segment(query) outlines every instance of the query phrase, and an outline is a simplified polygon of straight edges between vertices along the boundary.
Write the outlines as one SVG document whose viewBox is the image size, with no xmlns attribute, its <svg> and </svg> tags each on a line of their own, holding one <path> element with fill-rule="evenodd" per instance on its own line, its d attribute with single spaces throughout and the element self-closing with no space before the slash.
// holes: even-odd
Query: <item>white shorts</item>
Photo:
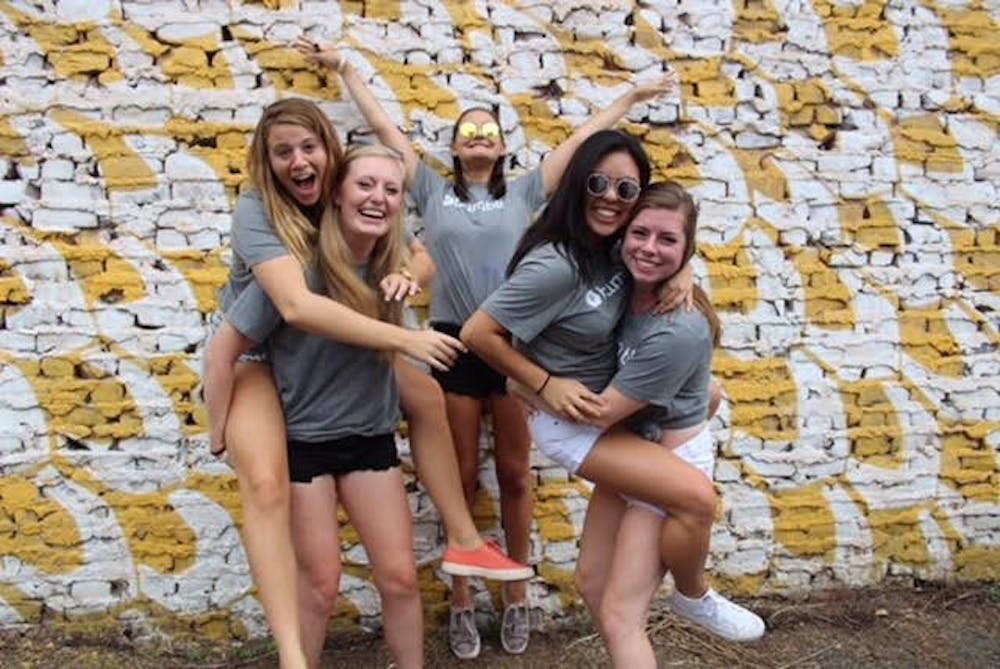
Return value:
<svg viewBox="0 0 1000 669">
<path fill-rule="evenodd" d="M 709 427 L 706 423 L 703 429 L 683 444 L 673 450 L 673 453 L 702 472 L 710 481 L 713 479 L 715 459 L 715 447 Z M 627 506 L 641 508 L 666 518 L 669 514 L 664 509 L 625 494 L 620 495 L 627 502 Z"/>
<path fill-rule="evenodd" d="M 539 451 L 558 464 L 567 469 L 570 474 L 575 474 L 584 461 L 603 432 L 600 428 L 565 420 L 540 411 L 532 411 L 529 417 L 528 424 L 532 438 Z"/>
</svg>

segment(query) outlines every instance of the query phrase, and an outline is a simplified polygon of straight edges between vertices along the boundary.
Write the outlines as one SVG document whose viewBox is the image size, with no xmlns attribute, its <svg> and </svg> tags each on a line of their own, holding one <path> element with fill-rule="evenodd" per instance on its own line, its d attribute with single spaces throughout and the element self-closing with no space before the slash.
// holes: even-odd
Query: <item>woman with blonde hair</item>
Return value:
<svg viewBox="0 0 1000 669">
<path fill-rule="evenodd" d="M 233 256 L 229 281 L 222 291 L 222 308 L 228 310 L 242 292 L 257 282 L 272 301 L 287 324 L 352 345 L 403 354 L 436 367 L 446 367 L 462 347 L 455 339 L 435 332 L 407 329 L 372 318 L 309 289 L 303 272 L 314 264 L 320 219 L 330 203 L 334 173 L 341 156 L 340 143 L 326 115 L 311 101 L 289 98 L 267 106 L 256 128 L 248 157 L 252 188 L 238 199 L 232 229 Z M 237 474 L 244 514 L 242 533 L 254 581 L 277 644 L 282 667 L 305 667 L 300 643 L 295 564 L 289 525 L 290 492 L 283 416 L 265 349 L 259 346 L 235 362 L 227 356 L 239 343 L 224 339 L 225 327 L 216 334 L 205 356 L 205 392 L 210 421 L 210 447 L 215 454 L 226 453 Z M 444 419 L 444 398 L 433 380 L 402 360 L 394 368 L 402 380 L 402 404 L 409 417 L 412 448 L 419 475 L 443 517 L 449 544 L 442 563 L 443 570 L 479 571 L 487 576 L 524 578 L 531 570 L 512 562 L 481 539 L 464 504 L 457 467 L 450 443 L 439 438 Z M 416 289 L 410 279 L 398 271 L 385 276 L 380 287 L 386 296 L 398 301 Z"/>
<path fill-rule="evenodd" d="M 241 352 L 266 341 L 285 419 L 289 473 L 291 480 L 291 527 L 298 567 L 299 617 L 303 650 L 309 667 L 319 664 L 328 621 L 338 597 L 341 568 L 337 504 L 344 505 L 371 561 L 374 582 L 381 596 L 385 637 L 398 667 L 422 667 L 422 612 L 413 551 L 412 525 L 394 440 L 399 418 L 399 394 L 393 369 L 394 354 L 340 343 L 286 323 L 259 285 L 253 284 L 231 305 L 212 347 L 239 339 Z M 380 145 L 349 148 L 339 165 L 332 205 L 321 216 L 316 263 L 304 273 L 307 285 L 365 316 L 398 326 L 401 321 L 402 303 L 381 298 L 381 284 L 405 262 L 401 211 L 404 194 L 402 165 L 396 153 Z"/>
</svg>

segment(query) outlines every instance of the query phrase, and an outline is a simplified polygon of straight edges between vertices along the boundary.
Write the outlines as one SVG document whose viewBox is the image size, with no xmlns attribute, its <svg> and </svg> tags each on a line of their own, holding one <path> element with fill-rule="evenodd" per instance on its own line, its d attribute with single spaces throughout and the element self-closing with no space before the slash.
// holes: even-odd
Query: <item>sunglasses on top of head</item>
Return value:
<svg viewBox="0 0 1000 669">
<path fill-rule="evenodd" d="M 500 128 L 496 122 L 490 121 L 481 124 L 477 124 L 469 121 L 465 121 L 458 125 L 458 135 L 466 139 L 474 139 L 478 137 L 489 139 L 497 139 L 500 135 Z"/>
<path fill-rule="evenodd" d="M 614 179 L 600 172 L 594 172 L 589 175 L 586 184 L 587 191 L 590 196 L 597 198 L 604 196 L 610 188 L 614 188 L 617 198 L 622 201 L 629 202 L 637 200 L 641 192 L 640 182 L 631 177 L 623 177 Z"/>
</svg>

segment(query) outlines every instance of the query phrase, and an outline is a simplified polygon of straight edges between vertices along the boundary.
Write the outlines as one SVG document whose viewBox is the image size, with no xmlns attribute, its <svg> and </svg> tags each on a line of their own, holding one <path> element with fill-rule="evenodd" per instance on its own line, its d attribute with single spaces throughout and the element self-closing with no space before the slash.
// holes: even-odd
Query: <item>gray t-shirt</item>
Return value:
<svg viewBox="0 0 1000 669">
<path fill-rule="evenodd" d="M 513 273 L 480 307 L 512 334 L 516 343 L 525 355 L 554 375 L 575 378 L 595 392 L 602 391 L 616 371 L 616 343 L 615 330 L 628 302 L 627 276 L 621 264 L 610 264 L 595 285 L 584 285 L 568 259 L 550 243 L 531 250 L 520 262 Z"/>
<path fill-rule="evenodd" d="M 647 313 L 626 315 L 620 334 L 618 346 L 619 369 L 610 384 L 624 395 L 649 404 L 626 421 L 630 428 L 641 434 L 646 434 L 651 423 L 660 430 L 690 427 L 706 420 L 709 398 L 712 350 L 712 337 L 708 322 L 702 312 L 680 309 L 664 316 Z"/>
<path fill-rule="evenodd" d="M 506 267 L 522 235 L 531 222 L 533 215 L 546 201 L 541 169 L 537 168 L 508 183 L 505 197 L 493 200 L 485 186 L 470 185 L 470 202 L 463 202 L 455 195 L 452 184 L 422 162 L 418 167 L 416 181 L 411 196 L 423 220 L 428 251 L 438 267 L 432 288 L 431 321 L 462 325 L 503 280 Z"/>
<path fill-rule="evenodd" d="M 272 367 L 284 410 L 287 434 L 290 440 L 316 442 L 356 435 L 369 436 L 394 432 L 400 419 L 398 390 L 390 360 L 380 352 L 339 343 L 317 335 L 313 335 L 287 325 L 260 286 L 254 281 L 243 290 L 226 313 L 226 319 L 239 331 L 253 341 L 268 341 Z M 323 293 L 325 288 L 317 270 L 309 270 L 305 276 L 312 292 Z"/>
<path fill-rule="evenodd" d="M 264 203 L 256 189 L 240 195 L 237 201 L 232 223 L 231 234 L 232 258 L 228 282 L 223 288 L 220 297 L 221 308 L 225 312 L 245 288 L 253 282 L 252 268 L 256 265 L 272 259 L 290 254 L 275 230 L 270 224 Z"/>
</svg>

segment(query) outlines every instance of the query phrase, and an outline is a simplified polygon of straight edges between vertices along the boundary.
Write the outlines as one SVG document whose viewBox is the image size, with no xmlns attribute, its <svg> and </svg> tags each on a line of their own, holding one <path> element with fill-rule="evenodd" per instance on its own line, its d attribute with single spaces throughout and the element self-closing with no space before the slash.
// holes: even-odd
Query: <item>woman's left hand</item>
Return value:
<svg viewBox="0 0 1000 669">
<path fill-rule="evenodd" d="M 662 286 L 658 292 L 658 301 L 653 307 L 652 311 L 657 314 L 664 314 L 673 310 L 683 304 L 689 310 L 693 309 L 694 305 L 693 289 L 694 285 L 694 273 L 690 263 L 688 263 Z"/>
<path fill-rule="evenodd" d="M 394 272 L 384 277 L 380 283 L 380 288 L 383 292 L 385 301 L 402 301 L 421 292 L 421 288 L 417 281 L 408 272 L 403 271 L 399 272 Z"/>
<path fill-rule="evenodd" d="M 640 102 L 648 101 L 670 93 L 678 88 L 678 74 L 673 70 L 668 70 L 667 73 L 650 82 L 638 85 L 630 91 L 633 104 Z"/>
</svg>

